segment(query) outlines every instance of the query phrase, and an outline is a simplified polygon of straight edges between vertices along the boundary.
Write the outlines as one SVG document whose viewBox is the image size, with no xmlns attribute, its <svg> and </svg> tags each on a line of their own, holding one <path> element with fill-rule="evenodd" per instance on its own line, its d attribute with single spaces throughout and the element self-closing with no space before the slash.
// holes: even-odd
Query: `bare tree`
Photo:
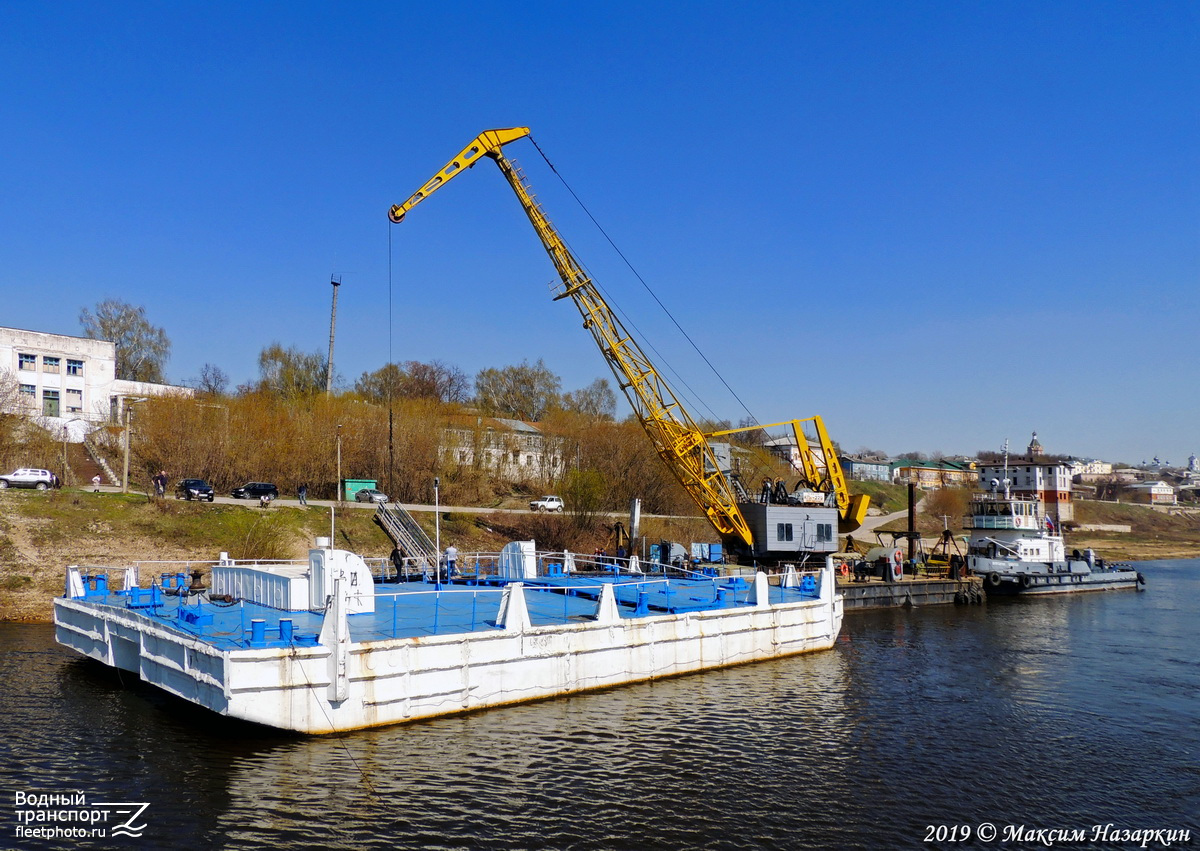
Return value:
<svg viewBox="0 0 1200 851">
<path fill-rule="evenodd" d="M 548 412 L 561 406 L 561 380 L 540 359 L 532 366 L 526 360 L 519 365 L 511 365 L 499 369 L 489 368 L 480 371 L 476 377 L 476 402 L 489 413 L 529 421 L 541 420 Z"/>
<path fill-rule="evenodd" d="M 259 359 L 260 380 L 254 389 L 284 398 L 294 398 L 312 395 L 324 391 L 326 384 L 327 358 L 319 352 L 305 353 L 294 347 L 284 348 L 280 343 L 274 342 L 260 352 Z"/>
<path fill-rule="evenodd" d="M 405 376 L 403 371 L 396 363 L 388 363 L 374 372 L 365 372 L 355 381 L 354 390 L 369 400 L 379 403 L 392 399 L 402 398 Z"/>
<path fill-rule="evenodd" d="M 390 363 L 373 372 L 364 372 L 355 383 L 355 391 L 375 402 L 404 398 L 429 399 L 445 402 L 463 402 L 469 398 L 470 384 L 468 377 L 458 367 L 435 360 L 430 362 L 408 361 L 401 365 Z"/>
<path fill-rule="evenodd" d="M 0 414 L 20 412 L 20 404 L 19 381 L 10 370 L 0 370 Z"/>
<path fill-rule="evenodd" d="M 854 454 L 863 459 L 887 460 L 889 456 L 881 450 L 871 448 L 865 445 L 858 448 Z"/>
<path fill-rule="evenodd" d="M 585 415 L 597 419 L 612 420 L 616 412 L 616 395 L 605 378 L 599 378 L 580 390 L 568 392 L 563 396 L 562 405 L 565 410 Z"/>
<path fill-rule="evenodd" d="M 230 381 L 229 376 L 219 367 L 213 364 L 207 363 L 202 366 L 197 388 L 201 393 L 212 396 L 222 396 L 227 394 Z"/>
<path fill-rule="evenodd" d="M 409 361 L 404 364 L 404 380 L 403 385 L 404 395 L 413 398 L 423 398 L 434 399 L 445 402 L 462 402 L 470 397 L 470 383 L 466 374 L 457 367 L 435 360 L 428 363 Z"/>
<path fill-rule="evenodd" d="M 165 383 L 164 367 L 170 353 L 171 344 L 163 329 L 153 326 L 146 318 L 144 307 L 136 306 L 114 299 L 107 299 L 97 303 L 94 314 L 85 307 L 78 317 L 86 337 L 114 342 L 116 350 L 116 379 Z"/>
</svg>

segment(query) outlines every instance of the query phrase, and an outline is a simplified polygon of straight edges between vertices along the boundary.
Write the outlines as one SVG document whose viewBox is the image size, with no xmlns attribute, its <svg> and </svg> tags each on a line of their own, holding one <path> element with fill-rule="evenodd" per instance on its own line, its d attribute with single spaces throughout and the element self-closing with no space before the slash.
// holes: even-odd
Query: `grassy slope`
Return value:
<svg viewBox="0 0 1200 851">
<path fill-rule="evenodd" d="M 204 504 L 68 489 L 43 493 L 25 490 L 0 490 L 0 620 L 49 621 L 53 597 L 62 593 L 66 565 L 113 567 L 149 561 L 213 561 L 223 550 L 234 558 L 302 559 L 315 537 L 330 534 L 330 510 L 325 507 L 302 508 L 277 505 L 265 510 L 255 505 Z M 511 540 L 536 540 L 541 548 L 591 552 L 595 547 L 613 548 L 608 536 L 611 522 L 604 519 L 581 531 L 568 516 L 520 514 L 441 514 L 440 541 L 443 547 L 453 544 L 462 552 L 496 551 Z M 372 521 L 373 511 L 348 508 L 337 511 L 335 545 L 371 558 L 389 555 L 392 544 Z M 653 541 L 663 536 L 680 542 L 717 540 L 703 520 L 646 518 L 642 531 Z M 414 516 L 434 540 L 434 513 L 417 511 Z"/>
<path fill-rule="evenodd" d="M 1193 558 L 1200 556 L 1200 514 L 1176 512 L 1172 514 L 1156 510 L 1146 506 L 1085 501 L 1075 503 L 1077 524 L 1130 525 L 1132 533 L 1067 531 L 1065 536 L 1069 547 L 1082 549 L 1090 546 L 1101 556 L 1111 559 Z"/>
<path fill-rule="evenodd" d="M 65 565 L 118 566 L 138 561 L 215 560 L 222 550 L 243 558 L 302 558 L 315 535 L 328 534 L 330 518 L 328 509 L 274 507 L 266 511 L 248 506 L 205 505 L 165 500 L 149 501 L 143 496 L 68 491 L 45 493 L 9 490 L 0 495 L 0 620 L 48 620 L 51 597 L 62 592 Z M 337 524 L 338 544 L 367 555 L 387 555 L 391 544 L 372 522 L 370 511 L 341 510 Z"/>
<path fill-rule="evenodd" d="M 1069 524 L 1064 534 L 1068 549 L 1093 548 L 1100 557 L 1111 560 L 1141 560 L 1200 557 L 1200 512 L 1167 514 L 1142 505 L 1106 503 L 1082 500 L 1075 503 L 1075 524 Z M 941 518 L 922 514 L 918 518 L 918 528 L 928 540 L 935 539 L 942 526 Z M 1071 527 L 1080 524 L 1127 525 L 1131 527 L 1131 533 L 1078 531 Z M 906 520 L 899 519 L 881 528 L 900 530 L 906 528 Z M 965 532 L 952 522 L 952 528 L 960 538 Z"/>
<path fill-rule="evenodd" d="M 870 506 L 879 509 L 881 513 L 887 514 L 906 509 L 908 500 L 907 485 L 897 485 L 889 483 L 861 481 L 854 480 L 848 483 L 850 491 L 855 494 L 866 494 L 870 496 Z"/>
</svg>

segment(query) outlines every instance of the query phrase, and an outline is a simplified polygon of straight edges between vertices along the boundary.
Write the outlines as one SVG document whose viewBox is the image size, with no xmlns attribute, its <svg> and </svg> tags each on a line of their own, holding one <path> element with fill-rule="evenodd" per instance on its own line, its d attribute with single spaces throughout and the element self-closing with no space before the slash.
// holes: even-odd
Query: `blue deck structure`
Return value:
<svg viewBox="0 0 1200 851">
<path fill-rule="evenodd" d="M 325 617 L 324 611 L 282 608 L 247 599 L 221 600 L 204 593 L 188 593 L 185 573 L 161 573 L 148 587 L 112 591 L 107 571 L 83 574 L 83 599 L 92 604 L 135 610 L 159 624 L 194 637 L 222 650 L 256 647 L 315 645 Z M 611 585 L 621 618 L 754 606 L 751 582 L 742 576 L 666 575 L 665 571 L 650 576 L 624 573 L 614 566 L 605 572 L 564 573 L 558 564 L 548 563 L 547 574 L 520 580 L 531 625 L 541 626 L 593 620 L 604 585 Z M 348 616 L 351 641 L 357 642 L 503 629 L 496 620 L 503 589 L 515 580 L 477 569 L 449 580 L 379 581 L 374 582 L 374 610 Z M 819 591 L 816 575 L 803 574 L 795 586 L 769 585 L 769 603 L 776 604 L 818 599 Z"/>
</svg>

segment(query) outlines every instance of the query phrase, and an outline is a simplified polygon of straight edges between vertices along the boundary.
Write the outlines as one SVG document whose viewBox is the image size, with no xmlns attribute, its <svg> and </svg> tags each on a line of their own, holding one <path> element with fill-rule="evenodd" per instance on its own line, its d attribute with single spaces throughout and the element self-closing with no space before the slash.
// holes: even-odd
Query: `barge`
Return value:
<svg viewBox="0 0 1200 851">
<path fill-rule="evenodd" d="M 598 563 L 570 553 L 536 554 L 533 542 L 513 542 L 499 554 L 460 557 L 457 575 L 391 573 L 387 561 L 365 559 L 319 538 L 304 562 L 241 563 L 222 556 L 215 562 L 162 569 L 160 564 L 108 569 L 68 567 L 65 594 L 54 603 L 55 638 L 62 645 L 220 715 L 303 734 L 324 734 L 400 723 L 832 648 L 841 628 L 843 610 L 831 559 L 810 571 L 787 566 L 778 574 L 708 575 L 630 560 Z"/>
</svg>

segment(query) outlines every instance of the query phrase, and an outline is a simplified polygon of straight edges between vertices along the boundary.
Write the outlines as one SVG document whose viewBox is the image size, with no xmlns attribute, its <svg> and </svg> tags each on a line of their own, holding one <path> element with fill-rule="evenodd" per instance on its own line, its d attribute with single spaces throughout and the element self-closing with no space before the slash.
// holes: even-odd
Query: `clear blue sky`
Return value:
<svg viewBox="0 0 1200 851">
<path fill-rule="evenodd" d="M 821 3 L 0 3 L 0 324 L 77 335 L 79 310 L 109 296 L 141 305 L 174 342 L 169 379 L 193 379 L 211 361 L 240 383 L 255 378 L 257 352 L 273 341 L 321 352 L 328 344 L 331 273 L 342 275 L 335 366 L 348 382 L 388 360 L 389 230 L 391 234 L 393 358 L 446 361 L 467 371 L 543 357 L 571 390 L 608 373 L 569 302 L 552 302 L 545 286 L 555 274 L 497 169 L 484 162 L 392 228 L 385 216 L 483 128 L 523 125 L 760 422 L 820 413 L 844 448 L 961 453 L 1025 443 L 1034 429 L 1048 451 L 1137 462 L 1155 455 L 1178 464 L 1200 449 L 1200 9 L 1190 2 Z M 559 228 L 611 296 L 713 412 L 736 421 L 747 415 L 658 312 L 527 140 L 510 145 Z"/>
</svg>

